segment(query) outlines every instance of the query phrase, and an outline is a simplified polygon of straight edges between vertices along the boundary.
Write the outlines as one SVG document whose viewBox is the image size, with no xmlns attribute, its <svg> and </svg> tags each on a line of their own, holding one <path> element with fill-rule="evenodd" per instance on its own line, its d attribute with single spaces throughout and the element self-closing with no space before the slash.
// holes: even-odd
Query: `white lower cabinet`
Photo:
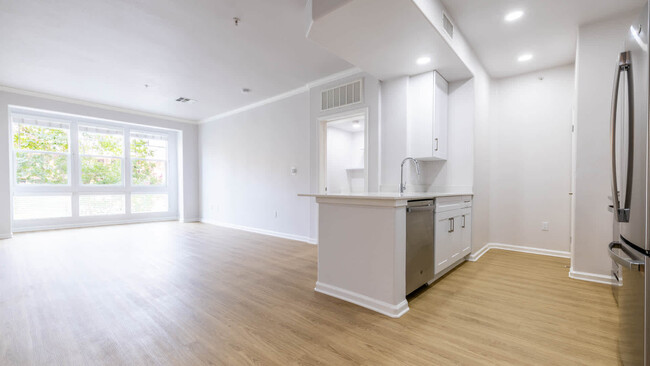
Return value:
<svg viewBox="0 0 650 366">
<path fill-rule="evenodd" d="M 471 199 L 466 196 L 459 196 L 457 197 L 448 197 L 437 199 L 436 207 L 434 233 L 434 276 L 440 274 L 466 256 L 471 253 Z"/>
</svg>

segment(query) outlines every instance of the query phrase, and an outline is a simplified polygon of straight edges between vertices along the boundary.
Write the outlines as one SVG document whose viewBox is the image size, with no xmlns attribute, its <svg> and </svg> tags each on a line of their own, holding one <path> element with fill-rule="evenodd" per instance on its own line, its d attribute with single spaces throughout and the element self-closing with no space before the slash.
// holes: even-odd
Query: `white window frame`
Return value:
<svg viewBox="0 0 650 366">
<path fill-rule="evenodd" d="M 19 220 L 14 220 L 12 211 L 12 227 L 14 232 L 125 223 L 171 220 L 179 220 L 178 172 L 178 131 L 154 127 L 66 114 L 10 106 L 10 142 L 12 157 L 12 196 L 69 195 L 72 201 L 72 217 Z M 17 183 L 16 174 L 16 151 L 13 144 L 13 124 L 15 118 L 27 118 L 43 120 L 53 120 L 57 122 L 69 124 L 68 185 L 22 185 Z M 79 150 L 79 126 L 118 129 L 123 131 L 124 143 L 122 166 L 122 184 L 110 185 L 84 185 L 81 181 L 81 156 Z M 167 176 L 165 185 L 151 186 L 132 186 L 132 171 L 130 149 L 131 140 L 130 136 L 131 130 L 154 135 L 165 135 L 168 143 L 167 156 Z M 80 195 L 117 195 L 125 195 L 125 214 L 80 216 L 79 199 Z M 131 213 L 131 193 L 162 193 L 168 195 L 168 211 L 151 213 Z M 105 158 L 118 158 L 105 156 Z"/>
</svg>

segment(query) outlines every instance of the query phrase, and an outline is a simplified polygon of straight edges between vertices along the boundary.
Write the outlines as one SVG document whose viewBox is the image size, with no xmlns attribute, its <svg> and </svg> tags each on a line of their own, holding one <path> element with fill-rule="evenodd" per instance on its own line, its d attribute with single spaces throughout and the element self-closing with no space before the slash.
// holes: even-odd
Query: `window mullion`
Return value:
<svg viewBox="0 0 650 366">
<path fill-rule="evenodd" d="M 131 196 L 132 188 L 131 183 L 132 164 L 130 151 L 131 147 L 130 129 L 128 127 L 124 129 L 125 138 L 124 139 L 124 165 L 123 163 L 124 170 L 124 176 L 125 198 L 125 211 L 127 215 L 132 215 L 131 204 Z"/>
<path fill-rule="evenodd" d="M 69 175 L 72 198 L 72 217 L 79 217 L 79 186 L 81 178 L 80 171 L 81 173 L 79 154 L 78 131 L 77 122 L 73 121 L 70 127 L 70 157 L 69 159 L 70 163 Z"/>
</svg>

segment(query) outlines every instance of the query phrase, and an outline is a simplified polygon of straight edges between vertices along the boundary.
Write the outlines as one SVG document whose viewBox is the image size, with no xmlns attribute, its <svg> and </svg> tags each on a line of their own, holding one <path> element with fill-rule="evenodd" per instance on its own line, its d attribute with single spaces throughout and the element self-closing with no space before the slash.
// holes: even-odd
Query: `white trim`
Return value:
<svg viewBox="0 0 650 366">
<path fill-rule="evenodd" d="M 374 299 L 364 295 L 360 294 L 334 286 L 326 284 L 320 282 L 316 282 L 316 286 L 314 290 L 317 292 L 343 300 L 371 310 L 393 318 L 398 318 L 405 314 L 409 309 L 407 300 L 405 299 L 395 306 L 386 302 Z"/>
<path fill-rule="evenodd" d="M 180 220 L 183 223 L 192 223 L 201 222 L 201 218 L 184 218 Z"/>
<path fill-rule="evenodd" d="M 363 116 L 365 125 L 363 132 L 364 134 L 364 189 L 367 193 L 369 190 L 369 156 L 368 152 L 369 140 L 369 130 L 368 125 L 369 111 L 368 107 L 343 112 L 328 114 L 318 118 L 319 124 L 319 192 L 324 192 L 327 185 L 327 131 L 328 123 L 335 122 L 348 118 L 352 118 L 358 116 Z"/>
<path fill-rule="evenodd" d="M 104 104 L 86 101 L 78 99 L 54 95 L 45 93 L 26 90 L 0 85 L 0 91 L 16 94 L 29 96 L 52 100 L 79 105 L 87 106 L 107 110 L 155 118 L 182 123 L 197 124 L 198 121 L 157 114 L 112 106 Z"/>
<path fill-rule="evenodd" d="M 610 276 L 598 274 L 584 272 L 574 271 L 572 267 L 569 272 L 569 277 L 573 279 L 586 281 L 604 284 L 610 285 L 617 284 L 617 281 L 610 274 Z"/>
<path fill-rule="evenodd" d="M 104 221 L 96 222 L 76 223 L 52 225 L 32 226 L 31 227 L 17 228 L 12 231 L 15 233 L 23 232 L 42 231 L 49 230 L 68 229 L 92 227 L 129 224 L 145 223 L 167 221 L 178 221 L 178 217 L 162 217 L 160 218 L 154 218 L 132 219 L 124 220 Z"/>
<path fill-rule="evenodd" d="M 476 262 L 477 260 L 491 249 L 497 249 L 513 251 L 540 255 L 544 255 L 565 258 L 571 258 L 571 253 L 569 252 L 528 247 L 498 243 L 488 243 L 480 249 L 469 256 L 468 261 Z M 568 276 L 573 279 L 611 285 L 618 282 L 611 276 L 584 272 L 574 271 L 572 266 L 568 275 Z"/>
<path fill-rule="evenodd" d="M 9 239 L 10 239 L 14 236 L 10 233 L 8 234 L 0 234 L 0 240 Z"/>
<path fill-rule="evenodd" d="M 200 222 L 207 224 L 238 230 L 260 234 L 275 237 L 308 243 L 309 244 L 317 244 L 317 240 L 304 236 L 297 235 L 268 230 L 234 224 L 216 221 L 214 220 L 202 218 Z"/>
<path fill-rule="evenodd" d="M 471 254 L 467 259 L 468 261 L 475 262 L 482 256 L 489 251 L 490 247 L 490 245 L 489 243 L 485 245 L 482 248 L 475 252 L 471 253 Z"/>
<path fill-rule="evenodd" d="M 311 88 L 322 85 L 347 77 L 360 73 L 361 69 L 355 67 L 350 69 L 345 70 L 308 83 L 303 86 L 271 97 L 254 103 L 209 117 L 203 119 L 199 121 L 199 124 L 212 122 L 246 111 L 253 109 L 278 101 L 300 94 L 304 92 L 308 92 Z"/>
<path fill-rule="evenodd" d="M 567 251 L 561 251 L 530 247 L 509 244 L 497 243 L 489 243 L 475 253 L 472 253 L 469 257 L 468 261 L 476 261 L 484 254 L 491 249 L 498 249 L 525 253 L 542 255 L 565 258 L 570 258 L 571 254 Z"/>
<path fill-rule="evenodd" d="M 355 67 L 336 73 L 327 76 L 308 83 L 306 84 L 306 88 L 309 89 L 330 83 L 344 78 L 349 77 L 362 72 L 361 68 Z"/>
</svg>

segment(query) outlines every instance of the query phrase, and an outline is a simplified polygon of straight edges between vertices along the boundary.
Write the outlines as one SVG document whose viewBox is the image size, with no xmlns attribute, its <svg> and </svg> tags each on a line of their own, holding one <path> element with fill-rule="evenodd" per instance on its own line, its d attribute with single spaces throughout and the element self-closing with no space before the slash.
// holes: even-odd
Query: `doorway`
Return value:
<svg viewBox="0 0 650 366">
<path fill-rule="evenodd" d="M 344 114 L 325 117 L 320 120 L 321 147 L 320 152 L 320 191 L 324 193 L 339 194 L 361 193 L 367 191 L 368 176 L 367 171 L 367 111 L 363 110 Z"/>
</svg>

